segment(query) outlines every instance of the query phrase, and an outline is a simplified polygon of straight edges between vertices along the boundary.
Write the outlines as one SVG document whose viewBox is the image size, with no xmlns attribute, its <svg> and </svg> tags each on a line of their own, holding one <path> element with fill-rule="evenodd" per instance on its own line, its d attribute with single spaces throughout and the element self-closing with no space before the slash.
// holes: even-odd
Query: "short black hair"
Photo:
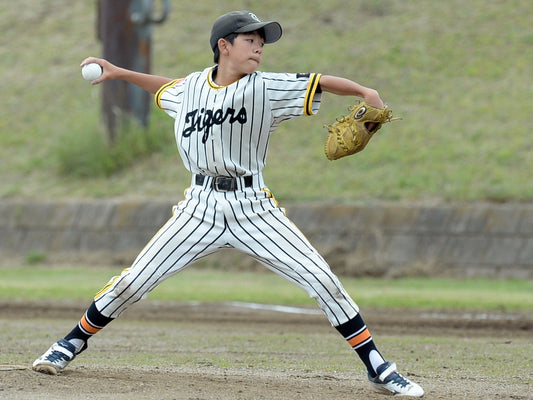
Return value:
<svg viewBox="0 0 533 400">
<path fill-rule="evenodd" d="M 212 51 L 214 51 L 214 63 L 218 65 L 220 54 L 220 52 L 217 44 L 216 48 Z M 238 33 L 232 33 L 223 38 L 232 44 L 234 43 L 234 40 Z M 257 32 L 263 40 L 264 38 L 265 40 L 265 33 L 264 28 L 260 28 L 262 29 L 257 30 Z"/>
</svg>

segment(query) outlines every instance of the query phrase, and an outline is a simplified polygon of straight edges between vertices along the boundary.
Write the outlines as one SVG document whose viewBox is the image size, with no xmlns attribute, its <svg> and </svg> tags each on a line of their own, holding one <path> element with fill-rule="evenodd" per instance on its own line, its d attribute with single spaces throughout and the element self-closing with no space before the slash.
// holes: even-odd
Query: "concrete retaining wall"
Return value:
<svg viewBox="0 0 533 400">
<path fill-rule="evenodd" d="M 399 205 L 389 204 L 372 206 L 343 206 L 297 205 L 288 207 L 288 215 L 323 255 L 337 273 L 347 275 L 402 276 L 413 275 L 468 276 L 487 276 L 533 278 L 533 205 L 504 204 Z M 171 203 L 162 202 L 94 200 L 41 202 L 0 200 L 0 257 L 4 260 L 20 259 L 22 263 L 31 254 L 40 254 L 49 261 L 69 263 L 129 264 L 152 236 L 171 215 Z M 209 262 L 249 268 L 257 265 L 251 259 L 225 251 Z"/>
</svg>

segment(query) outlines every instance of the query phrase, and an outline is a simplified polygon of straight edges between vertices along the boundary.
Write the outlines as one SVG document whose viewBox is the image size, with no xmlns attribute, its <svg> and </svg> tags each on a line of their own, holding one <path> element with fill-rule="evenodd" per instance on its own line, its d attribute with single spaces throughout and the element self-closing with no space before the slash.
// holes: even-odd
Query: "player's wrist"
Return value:
<svg viewBox="0 0 533 400">
<path fill-rule="evenodd" d="M 378 92 L 374 89 L 366 88 L 363 94 L 363 98 L 367 104 L 379 108 L 383 108 L 384 104 L 380 97 Z"/>
</svg>

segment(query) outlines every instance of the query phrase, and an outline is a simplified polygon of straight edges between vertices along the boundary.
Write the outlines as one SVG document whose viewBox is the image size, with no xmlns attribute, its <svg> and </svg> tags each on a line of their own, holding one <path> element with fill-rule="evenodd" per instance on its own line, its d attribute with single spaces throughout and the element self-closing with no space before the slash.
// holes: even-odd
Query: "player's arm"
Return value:
<svg viewBox="0 0 533 400">
<path fill-rule="evenodd" d="M 157 92 L 159 88 L 171 81 L 171 79 L 165 77 L 132 71 L 124 68 L 118 67 L 104 59 L 89 57 L 82 61 L 81 66 L 91 63 L 98 63 L 102 68 L 102 75 L 91 83 L 95 85 L 108 80 L 118 79 L 126 81 L 139 87 L 153 94 Z"/>
<path fill-rule="evenodd" d="M 367 104 L 380 108 L 383 108 L 384 104 L 376 90 L 361 85 L 353 81 L 343 78 L 333 76 L 321 75 L 319 83 L 322 91 L 329 92 L 338 95 L 351 96 L 355 96 L 363 98 Z"/>
</svg>

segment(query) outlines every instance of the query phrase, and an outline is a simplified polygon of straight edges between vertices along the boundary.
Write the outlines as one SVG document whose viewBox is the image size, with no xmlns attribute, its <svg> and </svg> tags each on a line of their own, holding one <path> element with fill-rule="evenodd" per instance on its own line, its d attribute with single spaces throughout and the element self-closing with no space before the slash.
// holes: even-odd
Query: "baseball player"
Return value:
<svg viewBox="0 0 533 400">
<path fill-rule="evenodd" d="M 263 56 L 264 44 L 276 42 L 282 35 L 281 25 L 275 21 L 263 22 L 247 10 L 224 14 L 216 20 L 212 28 L 210 39 L 215 65 L 180 79 L 173 79 L 130 71 L 113 65 L 105 60 L 91 57 L 84 60 L 82 66 L 95 61 L 103 68 L 103 74 L 91 83 L 97 84 L 110 79 L 123 79 L 155 94 L 155 103 L 174 120 L 175 136 L 180 156 L 193 177 L 183 200 L 173 207 L 173 215 L 139 254 L 131 266 L 110 280 L 96 295 L 81 319 L 67 335 L 55 343 L 33 363 L 33 370 L 54 375 L 63 370 L 76 356 L 86 349 L 88 340 L 133 304 L 145 297 L 164 280 L 179 272 L 192 263 L 223 248 L 235 248 L 251 256 L 271 270 L 299 286 L 314 298 L 331 323 L 353 348 L 367 368 L 369 381 L 376 389 L 388 393 L 417 397 L 424 396 L 423 388 L 397 372 L 395 364 L 385 360 L 378 350 L 357 306 L 325 261 L 278 205 L 263 179 L 262 171 L 265 165 L 270 134 L 283 122 L 302 115 L 313 115 L 319 110 L 322 92 L 362 97 L 368 104 L 383 108 L 383 103 L 377 91 L 346 79 L 314 73 L 267 73 L 257 71 Z"/>
</svg>

